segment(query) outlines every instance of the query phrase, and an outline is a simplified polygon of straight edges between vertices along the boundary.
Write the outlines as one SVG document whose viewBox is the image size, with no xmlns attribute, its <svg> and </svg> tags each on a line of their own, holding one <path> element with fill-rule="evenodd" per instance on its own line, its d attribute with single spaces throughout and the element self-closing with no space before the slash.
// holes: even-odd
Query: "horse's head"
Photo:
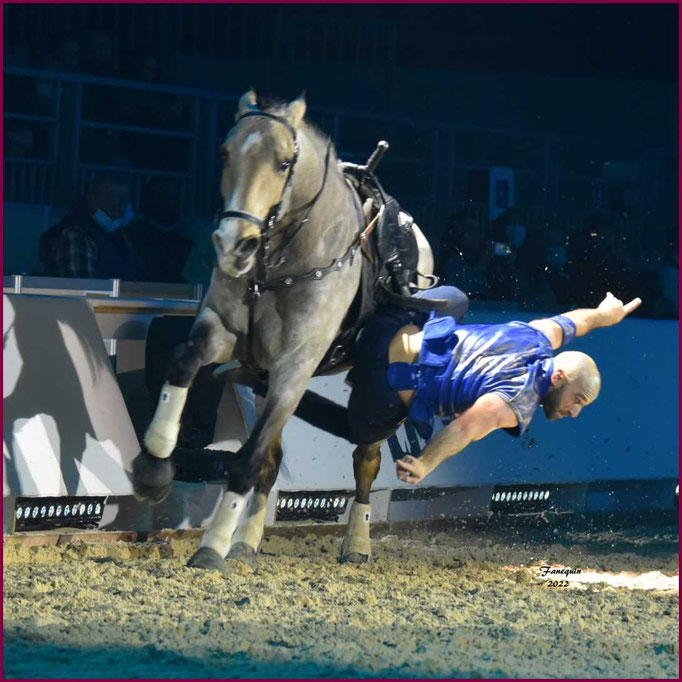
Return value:
<svg viewBox="0 0 682 682">
<path fill-rule="evenodd" d="M 307 107 L 302 96 L 289 103 L 262 110 L 258 108 L 255 91 L 250 90 L 241 97 L 234 127 L 230 131 L 220 149 L 223 161 L 221 184 L 223 207 L 217 228 L 212 235 L 219 269 L 230 277 L 241 277 L 253 267 L 257 252 L 269 219 L 280 204 L 288 200 L 293 169 L 298 155 L 297 132 L 301 125 Z"/>
</svg>

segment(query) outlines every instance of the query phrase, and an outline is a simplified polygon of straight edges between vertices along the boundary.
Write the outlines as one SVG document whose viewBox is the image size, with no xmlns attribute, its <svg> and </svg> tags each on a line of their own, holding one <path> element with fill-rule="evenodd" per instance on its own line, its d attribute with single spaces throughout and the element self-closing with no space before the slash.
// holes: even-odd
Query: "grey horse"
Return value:
<svg viewBox="0 0 682 682">
<path fill-rule="evenodd" d="M 358 239 L 365 226 L 361 205 L 343 175 L 331 142 L 303 118 L 307 107 L 302 96 L 290 102 L 260 107 L 253 89 L 240 98 L 235 124 L 221 146 L 223 165 L 221 188 L 223 207 L 213 239 L 217 260 L 208 291 L 188 338 L 176 351 L 152 421 L 144 437 L 144 448 L 133 464 L 137 494 L 156 502 L 168 492 L 175 472 L 171 456 L 176 444 L 180 418 L 189 387 L 201 365 L 237 359 L 249 368 L 267 372 L 269 390 L 259 405 L 259 417 L 248 439 L 230 461 L 228 489 L 188 566 L 227 572 L 226 557 L 239 559 L 254 567 L 262 536 L 268 495 L 275 482 L 282 458 L 281 437 L 283 426 L 293 414 L 310 380 L 338 332 L 359 287 L 362 266 Z M 369 558 L 369 491 L 378 471 L 381 443 L 357 447 L 353 454 L 356 494 L 341 554 L 341 561 L 362 562 Z M 433 260 L 420 232 L 421 271 L 430 275 Z M 257 288 L 259 281 L 275 282 L 278 286 Z"/>
</svg>

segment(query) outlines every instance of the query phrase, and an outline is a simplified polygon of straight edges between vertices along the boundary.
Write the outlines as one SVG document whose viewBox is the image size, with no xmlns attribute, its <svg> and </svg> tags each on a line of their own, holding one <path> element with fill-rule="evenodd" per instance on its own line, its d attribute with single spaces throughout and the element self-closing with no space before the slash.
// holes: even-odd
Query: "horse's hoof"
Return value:
<svg viewBox="0 0 682 682">
<path fill-rule="evenodd" d="M 191 568 L 197 568 L 207 570 L 214 570 L 219 571 L 222 575 L 227 575 L 227 568 L 224 560 L 216 551 L 208 547 L 200 547 L 189 560 L 186 565 Z"/>
<path fill-rule="evenodd" d="M 248 566 L 255 573 L 257 569 L 257 551 L 255 550 L 249 545 L 243 542 L 237 542 L 231 546 L 231 548 L 226 558 L 228 560 L 234 560 L 239 561 Z"/>
<path fill-rule="evenodd" d="M 133 487 L 135 495 L 138 499 L 157 504 L 167 497 L 172 488 L 172 483 L 175 470 L 174 464 L 170 458 L 161 459 L 153 456 L 143 449 L 135 458 L 132 463 L 133 475 Z"/>
<path fill-rule="evenodd" d="M 367 563 L 369 560 L 369 556 L 367 555 L 356 552 L 349 552 L 351 553 L 344 554 L 339 557 L 339 563 L 349 563 L 358 564 Z"/>
</svg>

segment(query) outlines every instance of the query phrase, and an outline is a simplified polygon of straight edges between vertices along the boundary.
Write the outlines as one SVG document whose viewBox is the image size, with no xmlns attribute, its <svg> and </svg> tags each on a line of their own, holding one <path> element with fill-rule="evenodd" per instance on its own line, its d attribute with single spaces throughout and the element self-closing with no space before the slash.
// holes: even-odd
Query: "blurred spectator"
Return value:
<svg viewBox="0 0 682 682">
<path fill-rule="evenodd" d="M 29 49 L 25 42 L 14 39 L 9 35 L 8 36 L 6 31 L 4 46 L 4 52 L 3 56 L 5 65 L 15 67 L 24 67 L 29 66 Z"/>
<path fill-rule="evenodd" d="M 492 242 L 490 249 L 490 258 L 484 273 L 489 285 L 488 294 L 489 298 L 497 300 L 518 301 L 522 290 L 523 272 L 516 263 L 518 253 L 508 245 L 502 242 Z"/>
<path fill-rule="evenodd" d="M 677 259 L 665 259 L 657 269 L 657 280 L 660 291 L 660 296 L 656 296 L 652 302 L 652 309 L 654 313 L 663 317 L 676 319 L 678 317 L 679 303 L 679 276 Z"/>
<path fill-rule="evenodd" d="M 49 70 L 75 72 L 79 70 L 80 66 L 80 46 L 76 40 L 69 38 L 60 38 L 56 45 L 46 53 L 41 54 L 39 67 Z"/>
<path fill-rule="evenodd" d="M 601 300 L 606 291 L 620 292 L 620 297 L 626 299 L 635 290 L 646 302 L 646 295 L 642 288 L 643 283 L 634 263 L 625 257 L 620 257 L 613 249 L 610 242 L 616 228 L 610 224 L 606 214 L 595 214 L 587 218 L 583 229 L 572 242 L 566 270 L 572 282 L 574 299 L 589 302 Z M 640 310 L 645 308 L 646 304 Z"/>
<path fill-rule="evenodd" d="M 109 35 L 101 31 L 96 30 L 89 33 L 85 41 L 82 60 L 84 69 L 89 74 L 106 77 L 115 77 L 119 76 L 114 45 L 113 41 Z"/>
<path fill-rule="evenodd" d="M 540 269 L 548 283 L 558 303 L 567 303 L 576 299 L 567 269 L 569 246 L 568 236 L 560 230 L 549 230 L 540 234 L 538 241 L 540 258 L 539 263 Z"/>
<path fill-rule="evenodd" d="M 156 82 L 160 80 L 159 75 L 158 59 L 152 55 L 146 55 L 140 62 L 136 76 L 140 80 L 152 82 Z"/>
<path fill-rule="evenodd" d="M 119 113 L 125 122 L 152 127 L 159 127 L 182 128 L 185 123 L 185 108 L 180 98 L 174 95 L 146 90 L 137 90 L 133 93 L 126 91 L 129 96 L 119 104 Z M 126 75 L 129 79 L 146 81 L 152 83 L 161 83 L 158 60 L 155 56 L 149 54 L 141 55 L 136 55 L 132 60 Z"/>
<path fill-rule="evenodd" d="M 496 220 L 491 223 L 491 234 L 494 241 L 500 242 L 506 244 L 516 252 L 526 242 L 527 232 L 521 212 L 514 208 L 510 208 L 501 214 Z"/>
<path fill-rule="evenodd" d="M 489 285 L 488 295 L 491 299 L 510 300 L 518 300 L 523 290 L 523 282 L 524 272 L 517 262 L 519 255 L 519 250 L 523 248 L 526 241 L 527 231 L 521 214 L 517 209 L 509 208 L 492 222 L 490 231 L 492 242 L 489 248 L 490 257 L 485 267 L 484 273 Z"/>
<path fill-rule="evenodd" d="M 137 280 L 138 270 L 133 253 L 122 229 L 133 217 L 130 201 L 131 192 L 128 179 L 108 172 L 96 179 L 87 195 L 77 203 L 69 214 L 40 237 L 40 258 L 47 276 Z"/>
<path fill-rule="evenodd" d="M 442 273 L 445 269 L 446 263 L 452 256 L 458 255 L 461 245 L 462 236 L 465 232 L 476 231 L 484 233 L 485 229 L 481 226 L 475 216 L 465 209 L 456 211 L 452 216 L 444 229 L 441 233 L 436 270 L 438 274 Z"/>
<path fill-rule="evenodd" d="M 484 272 L 490 261 L 492 254 L 484 234 L 473 219 L 469 218 L 463 220 L 458 226 L 461 231 L 458 235 L 452 231 L 448 233 L 448 244 L 443 243 L 441 249 L 447 248 L 449 255 L 445 261 L 443 268 L 439 273 L 447 283 L 455 285 L 472 298 L 483 298 L 487 296 L 489 291 L 489 285 Z"/>
<path fill-rule="evenodd" d="M 5 129 L 5 139 L 4 154 L 6 157 L 21 158 L 28 158 L 33 156 L 34 146 L 35 141 L 33 131 L 28 127 L 18 124 L 12 124 Z"/>
<path fill-rule="evenodd" d="M 643 258 L 642 270 L 645 275 L 651 275 L 653 279 L 653 291 L 648 301 L 644 300 L 650 315 L 670 319 L 677 319 L 679 307 L 678 237 L 676 229 L 672 228 L 667 231 L 664 247 L 661 251 L 651 251 Z"/>
<path fill-rule="evenodd" d="M 174 178 L 156 177 L 146 182 L 142 189 L 140 202 L 141 216 L 133 220 L 124 230 L 136 255 L 137 261 L 144 264 L 139 275 L 141 281 L 166 282 L 183 282 L 182 270 L 191 247 L 191 241 L 178 231 L 181 214 L 179 183 Z"/>
</svg>

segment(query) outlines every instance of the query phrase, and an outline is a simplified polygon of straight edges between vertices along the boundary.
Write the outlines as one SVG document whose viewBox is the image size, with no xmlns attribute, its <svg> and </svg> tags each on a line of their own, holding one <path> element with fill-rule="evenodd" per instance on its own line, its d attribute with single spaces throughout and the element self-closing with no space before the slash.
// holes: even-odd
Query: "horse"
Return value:
<svg viewBox="0 0 682 682">
<path fill-rule="evenodd" d="M 238 453 L 230 458 L 226 491 L 188 566 L 228 573 L 226 558 L 242 560 L 255 570 L 257 553 L 262 539 L 268 495 L 277 477 L 282 457 L 281 436 L 284 425 L 293 414 L 309 382 L 334 341 L 360 287 L 364 240 L 369 229 L 361 198 L 344 173 L 331 140 L 305 119 L 306 103 L 303 95 L 289 102 L 265 103 L 251 89 L 240 98 L 234 124 L 220 147 L 223 167 L 220 187 L 223 203 L 212 237 L 216 260 L 209 287 L 187 340 L 176 349 L 154 415 L 143 439 L 144 446 L 133 462 L 133 480 L 137 496 L 159 502 L 169 491 L 175 471 L 172 459 L 188 389 L 199 368 L 210 363 L 226 363 L 236 360 L 255 374 L 267 373 L 267 394 L 257 401 L 258 417 L 255 426 Z M 340 556 L 341 562 L 362 563 L 370 558 L 369 519 L 369 491 L 379 469 L 381 442 L 357 447 L 352 454 L 356 491 Z M 419 272 L 429 276 L 434 261 L 428 243 L 414 225 L 420 256 Z"/>
</svg>

